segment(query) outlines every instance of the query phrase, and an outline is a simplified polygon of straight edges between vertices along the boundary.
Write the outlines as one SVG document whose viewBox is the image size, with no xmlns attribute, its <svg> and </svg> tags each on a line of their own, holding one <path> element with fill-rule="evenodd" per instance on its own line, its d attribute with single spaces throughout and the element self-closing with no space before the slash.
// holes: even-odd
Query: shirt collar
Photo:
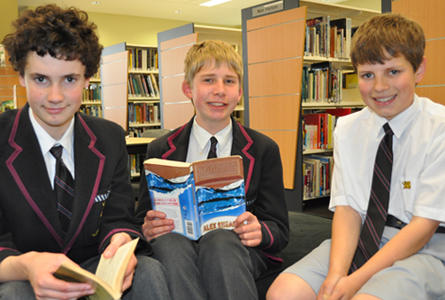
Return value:
<svg viewBox="0 0 445 300">
<path fill-rule="evenodd" d="M 215 136 L 218 141 L 219 146 L 220 148 L 224 148 L 228 141 L 232 133 L 232 122 L 231 118 L 230 121 L 228 125 L 217 133 L 213 135 L 211 134 L 202 127 L 196 122 L 196 118 L 195 116 L 193 123 L 192 129 L 192 133 L 195 137 L 201 149 L 203 150 L 209 141 L 212 136 Z"/>
<path fill-rule="evenodd" d="M 408 108 L 399 114 L 389 121 L 385 118 L 383 118 L 374 113 L 374 119 L 375 123 L 379 125 L 379 128 L 383 127 L 384 124 L 388 122 L 396 138 L 399 139 L 414 117 L 418 109 L 419 105 L 419 100 L 417 95 L 415 93 L 413 102 Z"/>
<path fill-rule="evenodd" d="M 55 140 L 36 120 L 31 107 L 29 107 L 29 114 L 30 120 L 35 132 L 40 145 L 41 151 L 44 156 L 54 145 L 58 144 L 62 145 L 67 152 L 70 157 L 74 160 L 73 154 L 74 150 L 73 147 L 74 133 L 73 135 L 74 129 L 74 116 L 72 119 L 68 128 L 63 135 L 59 141 Z"/>
</svg>

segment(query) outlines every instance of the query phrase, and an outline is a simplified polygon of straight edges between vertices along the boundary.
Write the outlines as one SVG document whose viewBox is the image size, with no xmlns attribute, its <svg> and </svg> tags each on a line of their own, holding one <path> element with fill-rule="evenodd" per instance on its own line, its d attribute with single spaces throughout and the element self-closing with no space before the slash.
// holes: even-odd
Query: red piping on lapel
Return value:
<svg viewBox="0 0 445 300">
<path fill-rule="evenodd" d="M 105 160 L 105 156 L 101 153 L 95 148 L 95 144 L 97 140 L 96 136 L 94 134 L 87 125 L 81 116 L 77 114 L 78 118 L 88 135 L 90 136 L 91 140 L 88 148 L 99 157 L 100 161 L 97 175 L 94 186 L 88 206 L 83 217 L 75 234 L 67 245 L 63 250 L 64 255 L 69 251 L 79 234 L 82 229 L 87 217 L 88 216 L 93 204 L 94 204 L 94 200 L 98 190 L 104 167 Z"/>
<path fill-rule="evenodd" d="M 10 156 L 6 162 L 6 164 L 14 179 L 25 198 L 29 204 L 44 224 L 47 227 L 51 234 L 60 246 L 61 248 L 63 245 L 63 241 L 51 225 L 48 220 L 38 207 L 28 192 L 26 188 L 21 180 L 12 164 L 17 157 L 23 150 L 20 146 L 15 143 L 15 139 L 18 127 L 19 120 L 22 110 L 24 108 L 20 109 L 15 118 L 12 130 L 8 141 L 11 146 L 15 149 L 14 153 Z"/>
<path fill-rule="evenodd" d="M 253 141 L 242 126 L 241 124 L 237 123 L 243 135 L 246 139 L 248 142 L 246 146 L 242 149 L 242 151 L 246 157 L 250 160 L 249 168 L 246 182 L 245 187 L 245 189 L 246 193 L 247 193 L 250 183 L 253 171 L 254 164 L 255 160 L 255 158 L 250 155 L 247 151 L 249 150 L 253 143 Z"/>
<path fill-rule="evenodd" d="M 130 232 L 138 234 L 141 237 L 143 237 L 141 233 L 137 231 L 128 229 L 126 228 L 118 228 L 109 232 L 105 238 L 104 238 L 99 247 L 99 249 L 101 249 L 103 245 L 103 244 L 107 238 L 117 233 L 122 232 L 127 233 L 125 232 Z"/>
<path fill-rule="evenodd" d="M 185 124 L 167 139 L 169 145 L 171 149 L 162 155 L 162 159 L 167 159 L 169 155 L 171 155 L 177 149 L 175 145 L 173 143 L 173 139 L 177 137 L 183 130 L 186 126 L 188 124 Z"/>
</svg>

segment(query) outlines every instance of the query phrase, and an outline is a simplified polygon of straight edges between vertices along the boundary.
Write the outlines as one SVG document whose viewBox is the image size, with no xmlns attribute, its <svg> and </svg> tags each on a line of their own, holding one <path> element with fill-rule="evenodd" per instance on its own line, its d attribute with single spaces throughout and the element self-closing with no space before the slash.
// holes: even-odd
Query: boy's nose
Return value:
<svg viewBox="0 0 445 300">
<path fill-rule="evenodd" d="M 224 94 L 225 92 L 224 82 L 222 81 L 216 81 L 214 85 L 214 93 L 217 94 Z"/>
<path fill-rule="evenodd" d="M 388 89 L 389 85 L 387 79 L 383 77 L 376 77 L 375 83 L 374 85 L 374 89 L 377 91 L 383 91 L 387 89 Z"/>
<path fill-rule="evenodd" d="M 52 102 L 59 102 L 63 100 L 63 95 L 62 90 L 60 86 L 56 84 L 53 84 L 50 88 L 48 96 L 48 100 Z"/>
</svg>

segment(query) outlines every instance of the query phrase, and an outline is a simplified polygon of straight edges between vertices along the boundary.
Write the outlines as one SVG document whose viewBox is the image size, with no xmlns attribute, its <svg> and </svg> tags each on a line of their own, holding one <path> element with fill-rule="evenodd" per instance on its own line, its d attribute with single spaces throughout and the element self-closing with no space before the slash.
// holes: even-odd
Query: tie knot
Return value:
<svg viewBox="0 0 445 300">
<path fill-rule="evenodd" d="M 213 146 L 215 145 L 219 142 L 218 141 L 213 135 L 210 139 L 211 147 L 215 147 Z"/>
<path fill-rule="evenodd" d="M 389 135 L 393 135 L 394 134 L 391 128 L 388 123 L 385 123 L 383 126 L 385 133 L 385 134 Z"/>
<path fill-rule="evenodd" d="M 59 145 L 57 146 L 53 146 L 50 150 L 51 154 L 57 159 L 61 159 L 62 156 L 63 146 Z"/>
</svg>

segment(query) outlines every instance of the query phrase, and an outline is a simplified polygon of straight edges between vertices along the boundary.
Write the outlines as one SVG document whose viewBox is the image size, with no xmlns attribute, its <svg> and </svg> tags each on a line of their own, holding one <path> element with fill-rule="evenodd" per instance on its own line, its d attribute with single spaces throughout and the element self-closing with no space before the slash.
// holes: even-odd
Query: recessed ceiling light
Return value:
<svg viewBox="0 0 445 300">
<path fill-rule="evenodd" d="M 210 7 L 221 4 L 227 2 L 232 1 L 230 0 L 210 0 L 212 1 L 208 1 L 204 3 L 200 4 L 200 6 L 205 6 Z"/>
<path fill-rule="evenodd" d="M 100 1 L 91 1 L 91 2 L 89 3 L 93 5 L 100 4 Z"/>
<path fill-rule="evenodd" d="M 182 13 L 182 11 L 180 10 L 176 10 L 175 13 Z"/>
</svg>

